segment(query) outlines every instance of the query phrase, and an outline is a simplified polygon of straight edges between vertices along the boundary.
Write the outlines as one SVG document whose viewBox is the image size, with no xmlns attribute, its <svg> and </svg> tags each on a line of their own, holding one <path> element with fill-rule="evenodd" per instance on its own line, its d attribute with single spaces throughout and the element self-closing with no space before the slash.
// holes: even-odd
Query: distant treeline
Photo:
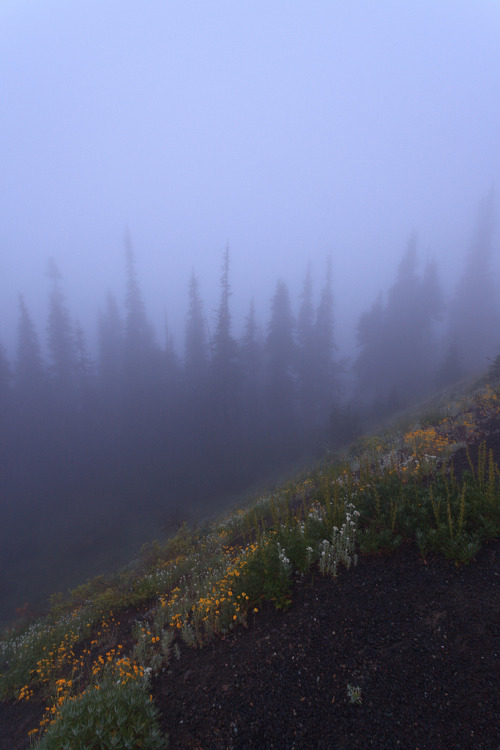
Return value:
<svg viewBox="0 0 500 750">
<path fill-rule="evenodd" d="M 302 456 L 351 439 L 365 420 L 403 406 L 438 386 L 447 384 L 476 369 L 484 369 L 500 348 L 498 294 L 492 275 L 494 198 L 491 192 L 481 205 L 479 217 L 460 282 L 450 302 L 446 304 L 435 263 L 430 260 L 419 275 L 415 237 L 410 238 L 391 288 L 360 316 L 357 328 L 358 355 L 351 367 L 341 359 L 335 345 L 334 304 L 332 270 L 328 260 L 319 299 L 313 299 L 311 270 L 307 270 L 295 316 L 285 280 L 277 282 L 266 327 L 260 325 L 251 303 L 241 339 L 234 338 L 231 322 L 230 258 L 227 249 L 223 256 L 220 293 L 213 336 L 209 338 L 198 282 L 194 272 L 189 283 L 184 351 L 176 352 L 168 329 L 162 346 L 153 335 L 136 272 L 133 250 L 128 239 L 125 250 L 127 284 L 122 308 L 110 294 L 99 314 L 96 362 L 87 349 L 85 332 L 72 322 L 59 271 L 54 261 L 49 261 L 48 362 L 42 357 L 38 334 L 24 299 L 20 297 L 17 353 L 12 363 L 0 347 L 0 427 L 2 515 L 11 520 L 27 508 L 54 515 L 85 497 L 86 509 L 92 509 L 91 496 L 135 496 L 143 507 L 165 501 L 165 507 L 242 489 Z"/>
</svg>

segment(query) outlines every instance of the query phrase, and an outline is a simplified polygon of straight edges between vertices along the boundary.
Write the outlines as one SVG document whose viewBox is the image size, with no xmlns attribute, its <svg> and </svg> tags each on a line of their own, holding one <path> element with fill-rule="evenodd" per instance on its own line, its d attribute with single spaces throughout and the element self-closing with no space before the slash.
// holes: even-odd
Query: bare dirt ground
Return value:
<svg viewBox="0 0 500 750">
<path fill-rule="evenodd" d="M 362 558 L 356 568 L 342 572 L 337 580 L 316 577 L 297 587 L 292 606 L 286 614 L 267 609 L 238 637 L 217 641 L 199 651 L 183 650 L 182 656 L 154 684 L 154 700 L 161 711 L 163 728 L 170 734 L 170 748 L 346 748 L 399 748 L 457 750 L 461 748 L 497 750 L 500 746 L 500 543 L 494 542 L 481 551 L 476 562 L 461 569 L 441 558 L 423 563 L 415 548 L 405 547 L 390 557 Z M 361 703 L 351 703 L 347 686 L 360 687 Z"/>
</svg>

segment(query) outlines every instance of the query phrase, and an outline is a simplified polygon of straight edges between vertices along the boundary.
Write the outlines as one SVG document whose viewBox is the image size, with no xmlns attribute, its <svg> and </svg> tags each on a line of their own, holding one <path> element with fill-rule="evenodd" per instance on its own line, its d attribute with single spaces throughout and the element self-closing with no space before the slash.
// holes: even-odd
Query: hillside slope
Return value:
<svg viewBox="0 0 500 750">
<path fill-rule="evenodd" d="M 500 392 L 482 382 L 476 389 L 389 433 L 357 441 L 342 464 L 325 466 L 202 529 L 183 529 L 163 545 L 154 542 L 144 553 L 142 562 L 109 579 L 97 578 L 54 602 L 47 617 L 11 628 L 0 642 L 0 748 L 28 748 L 28 731 L 41 750 L 117 747 L 166 748 L 180 748 L 444 748 L 497 748 L 500 743 L 499 669 L 500 637 Z"/>
</svg>

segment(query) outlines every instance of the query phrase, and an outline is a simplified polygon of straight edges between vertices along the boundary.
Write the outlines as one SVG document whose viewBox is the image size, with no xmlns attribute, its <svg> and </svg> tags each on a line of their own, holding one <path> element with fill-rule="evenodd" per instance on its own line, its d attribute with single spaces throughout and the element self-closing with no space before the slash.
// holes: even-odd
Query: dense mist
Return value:
<svg viewBox="0 0 500 750">
<path fill-rule="evenodd" d="M 137 543 L 146 530 L 172 534 L 182 522 L 193 522 L 221 507 L 224 502 L 347 443 L 373 422 L 466 375 L 485 369 L 500 349 L 500 317 L 498 289 L 492 280 L 494 194 L 492 190 L 480 204 L 475 232 L 455 291 L 447 305 L 435 261 L 430 260 L 419 270 L 416 236 L 411 234 L 391 283 L 360 315 L 356 330 L 358 351 L 352 364 L 337 347 L 332 260 L 326 257 L 320 288 L 314 294 L 311 267 L 307 265 L 300 294 L 293 300 L 284 277 L 276 279 L 268 320 L 258 319 L 252 299 L 240 335 L 232 330 L 230 252 L 227 247 L 220 260 L 219 304 L 208 318 L 194 269 L 187 287 L 184 343 L 177 349 L 167 324 L 159 341 L 149 320 L 130 236 L 126 236 L 123 253 L 126 280 L 120 303 L 110 292 L 99 307 L 96 353 L 90 351 L 85 330 L 74 319 L 59 268 L 52 257 L 47 264 L 47 356 L 42 355 L 39 334 L 23 295 L 19 297 L 17 348 L 13 361 L 0 349 L 2 551 L 4 568 L 20 555 L 36 558 L 38 546 L 50 544 L 55 559 L 69 555 L 104 562 L 103 549 L 116 538 Z M 2 583 L 10 600 L 8 575 Z"/>
<path fill-rule="evenodd" d="M 0 96 L 2 103 L 0 242 L 0 618 L 10 616 L 16 607 L 129 560 L 146 540 L 200 520 L 344 444 L 381 419 L 431 392 L 488 367 L 500 350 L 498 216 L 500 105 L 498 99 L 500 13 L 495 3 L 370 3 L 256 3 L 150 2 L 147 8 L 127 0 L 55 2 L 3 4 L 0 13 Z"/>
</svg>

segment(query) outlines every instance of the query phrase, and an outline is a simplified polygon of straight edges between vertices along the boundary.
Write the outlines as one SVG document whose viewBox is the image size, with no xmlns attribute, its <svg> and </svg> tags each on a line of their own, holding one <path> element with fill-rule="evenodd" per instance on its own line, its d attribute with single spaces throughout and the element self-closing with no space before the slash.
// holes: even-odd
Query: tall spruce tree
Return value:
<svg viewBox="0 0 500 750">
<path fill-rule="evenodd" d="M 308 268 L 304 282 L 302 294 L 302 303 L 300 308 L 297 329 L 297 363 L 299 398 L 301 406 L 303 425 L 309 429 L 316 429 L 326 425 L 338 393 L 338 376 L 334 364 L 334 322 L 331 257 L 328 257 L 324 283 L 319 302 L 315 313 L 312 300 L 312 284 L 310 268 Z"/>
<path fill-rule="evenodd" d="M 416 237 L 412 235 L 398 268 L 396 280 L 389 290 L 384 308 L 381 296 L 368 313 L 363 313 L 359 320 L 357 331 L 361 351 L 354 365 L 357 377 L 358 397 L 377 405 L 382 410 L 396 408 L 425 393 L 431 386 L 436 362 L 434 324 L 442 312 L 443 300 L 434 262 L 428 264 L 421 278 L 417 272 Z"/>
<path fill-rule="evenodd" d="M 263 353 L 256 318 L 254 300 L 252 299 L 246 319 L 244 329 L 239 348 L 239 357 L 241 376 L 242 429 L 247 437 L 255 438 L 262 434 L 263 418 L 263 402 L 262 395 L 263 373 Z"/>
<path fill-rule="evenodd" d="M 104 305 L 99 311 L 98 317 L 96 390 L 99 407 L 98 421 L 100 425 L 99 433 L 95 440 L 98 448 L 96 463 L 101 469 L 100 481 L 103 485 L 108 482 L 117 483 L 117 477 L 125 477 L 128 458 L 126 454 L 128 421 L 125 416 L 127 405 L 127 390 L 125 386 L 124 359 L 124 322 L 116 300 L 112 293 L 108 291 Z"/>
<path fill-rule="evenodd" d="M 213 341 L 213 346 L 211 368 L 211 402 L 213 409 L 213 416 L 214 436 L 221 438 L 224 443 L 228 440 L 234 441 L 237 435 L 237 430 L 239 419 L 239 399 L 238 388 L 239 384 L 237 354 L 237 344 L 231 333 L 231 317 L 229 303 L 231 292 L 229 280 L 229 249 L 226 248 L 223 258 L 222 272 L 220 284 L 220 298 Z"/>
<path fill-rule="evenodd" d="M 147 317 L 144 303 L 137 276 L 135 264 L 135 258 L 129 233 L 127 232 L 125 239 L 126 287 L 125 310 L 126 314 L 125 322 L 124 359 L 126 379 L 128 383 L 136 392 L 140 391 L 144 395 L 151 373 L 152 364 L 154 356 L 154 341 L 152 329 Z"/>
<path fill-rule="evenodd" d="M 182 457 L 178 465 L 185 467 L 182 471 L 184 477 L 189 477 L 189 464 L 194 462 L 203 467 L 210 463 L 206 448 L 210 440 L 210 432 L 208 399 L 208 375 L 209 367 L 206 325 L 198 280 L 193 269 L 188 286 L 188 309 L 186 318 L 184 360 L 183 367 L 183 385 L 181 395 L 183 417 L 179 430 L 179 438 L 178 445 L 182 445 Z"/>
<path fill-rule="evenodd" d="M 75 388 L 76 358 L 74 334 L 61 283 L 61 275 L 55 262 L 52 257 L 48 263 L 48 276 L 52 284 L 49 297 L 48 346 L 51 359 L 51 372 L 54 389 L 54 395 L 60 406 L 74 404 L 75 396 Z"/>
<path fill-rule="evenodd" d="M 88 348 L 86 334 L 78 320 L 75 327 L 74 341 L 75 339 L 75 378 L 77 393 L 77 404 L 81 412 L 90 409 L 95 384 L 94 379 L 94 362 Z"/>
<path fill-rule="evenodd" d="M 362 313 L 357 323 L 356 332 L 359 353 L 353 365 L 353 369 L 356 380 L 356 386 L 355 401 L 357 405 L 377 402 L 386 396 L 386 373 L 387 363 L 385 355 L 385 311 L 382 292 L 380 292 L 371 309 Z"/>
<path fill-rule="evenodd" d="M 385 375 L 387 383 L 386 394 L 394 406 L 407 403 L 412 398 L 423 393 L 428 388 L 429 378 L 427 363 L 428 353 L 425 347 L 428 342 L 429 324 L 431 313 L 430 309 L 426 309 L 423 299 L 422 281 L 417 272 L 416 234 L 410 237 L 408 245 L 399 266 L 396 281 L 389 289 L 385 314 L 385 336 L 384 347 L 386 362 L 386 371 Z"/>
<path fill-rule="evenodd" d="M 176 351 L 174 337 L 170 329 L 167 318 L 165 315 L 165 348 L 163 360 L 164 364 L 163 368 L 165 388 L 172 394 L 174 398 L 177 398 L 176 392 L 180 385 L 180 375 L 181 375 L 179 358 Z"/>
<path fill-rule="evenodd" d="M 0 415 L 4 415 L 11 401 L 12 379 L 12 371 L 5 348 L 1 342 L 0 344 Z"/>
<path fill-rule="evenodd" d="M 124 324 L 115 298 L 112 293 L 108 292 L 104 309 L 100 310 L 98 320 L 98 369 L 99 387 L 105 402 L 116 401 L 122 389 L 124 346 Z"/>
<path fill-rule="evenodd" d="M 334 316 L 332 278 L 332 264 L 331 257 L 328 257 L 324 284 L 317 310 L 314 334 L 314 362 L 317 375 L 315 379 L 315 424 L 324 424 L 328 418 L 335 401 L 338 397 L 339 383 L 338 374 L 335 369 L 334 358 Z"/>
<path fill-rule="evenodd" d="M 295 374 L 296 352 L 294 334 L 294 324 L 288 288 L 285 282 L 280 279 L 277 283 L 271 306 L 271 314 L 265 348 L 266 356 L 266 410 L 269 427 L 269 436 L 277 443 L 285 444 L 289 438 L 294 437 L 297 425 L 296 404 L 296 387 Z"/>
<path fill-rule="evenodd" d="M 23 296 L 19 294 L 19 313 L 18 334 L 14 378 L 14 399 L 15 411 L 12 429 L 13 462 L 10 468 L 15 479 L 13 486 L 14 493 L 26 493 L 27 499 L 33 490 L 39 492 L 47 475 L 57 471 L 57 465 L 54 465 L 54 457 L 57 453 L 57 446 L 54 437 L 56 422 L 52 401 L 49 397 L 48 378 L 44 365 L 37 332 Z"/>
<path fill-rule="evenodd" d="M 157 422 L 159 418 L 158 405 L 160 397 L 159 386 L 161 379 L 161 356 L 154 339 L 153 331 L 148 319 L 136 271 L 135 258 L 128 231 L 125 238 L 126 291 L 125 302 L 124 360 L 124 449 L 129 472 L 129 481 L 140 487 L 141 476 L 145 473 L 149 473 L 153 479 L 158 448 Z"/>
<path fill-rule="evenodd" d="M 438 343 L 437 325 L 442 323 L 446 309 L 444 292 L 440 281 L 436 261 L 430 258 L 425 267 L 421 282 L 420 297 L 420 305 L 418 311 L 421 332 L 419 336 L 421 372 L 422 384 L 427 391 L 435 381 L 435 376 L 441 357 L 441 342 Z"/>
<path fill-rule="evenodd" d="M 317 376 L 315 359 L 317 341 L 316 336 L 314 312 L 311 265 L 308 264 L 303 283 L 301 302 L 297 322 L 297 361 L 298 387 L 298 397 L 300 405 L 302 423 L 305 428 L 309 428 L 315 424 L 316 418 L 316 380 Z"/>
<path fill-rule="evenodd" d="M 12 370 L 4 346 L 0 342 L 0 454 L 2 457 L 2 470 L 0 473 L 0 491 L 5 491 L 9 485 L 7 473 L 10 473 L 8 468 L 11 462 L 10 454 L 12 450 L 12 428 L 15 417 L 13 409 L 12 376 Z"/>
<path fill-rule="evenodd" d="M 498 351 L 500 344 L 500 319 L 498 297 L 498 289 L 495 284 L 492 265 L 495 218 L 495 209 L 494 192 L 492 189 L 481 202 L 479 207 L 475 231 L 466 257 L 464 270 L 449 308 L 448 345 L 454 343 L 457 349 L 458 357 L 465 371 L 469 373 L 487 368 L 490 360 Z"/>
<path fill-rule="evenodd" d="M 189 300 L 186 324 L 184 369 L 187 383 L 193 388 L 201 387 L 202 383 L 206 382 L 208 363 L 207 336 L 202 304 L 199 291 L 199 282 L 193 270 L 190 279 L 188 292 Z"/>
<path fill-rule="evenodd" d="M 46 374 L 44 369 L 39 339 L 32 319 L 23 296 L 19 294 L 19 316 L 17 350 L 15 369 L 15 387 L 18 395 L 17 400 L 21 402 L 29 401 L 32 405 L 36 401 L 40 401 L 46 398 Z"/>
</svg>

